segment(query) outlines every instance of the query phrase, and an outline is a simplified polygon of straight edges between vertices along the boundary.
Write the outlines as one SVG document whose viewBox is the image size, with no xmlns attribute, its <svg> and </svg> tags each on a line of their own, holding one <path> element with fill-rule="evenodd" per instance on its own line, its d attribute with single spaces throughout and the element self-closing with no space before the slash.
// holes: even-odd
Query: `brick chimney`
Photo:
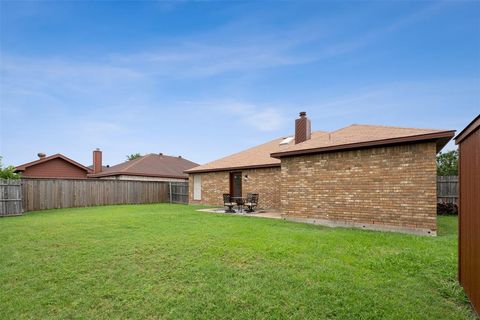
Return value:
<svg viewBox="0 0 480 320">
<path fill-rule="evenodd" d="M 102 172 L 102 152 L 98 147 L 97 149 L 93 151 L 93 173 L 98 173 Z"/>
<path fill-rule="evenodd" d="M 303 142 L 310 139 L 311 137 L 311 124 L 310 120 L 306 117 L 306 112 L 300 112 L 300 118 L 296 119 L 295 122 L 295 144 Z"/>
</svg>

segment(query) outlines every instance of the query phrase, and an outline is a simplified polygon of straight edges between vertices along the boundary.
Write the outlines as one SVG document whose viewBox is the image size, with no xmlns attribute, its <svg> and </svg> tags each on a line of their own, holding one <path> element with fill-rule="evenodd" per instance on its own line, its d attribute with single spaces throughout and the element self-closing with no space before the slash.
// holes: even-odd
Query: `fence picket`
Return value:
<svg viewBox="0 0 480 320">
<path fill-rule="evenodd" d="M 437 176 L 437 202 L 442 203 L 458 203 L 458 176 Z"/>
<path fill-rule="evenodd" d="M 17 185 L 20 199 L 23 193 L 23 200 L 19 201 L 20 207 L 25 208 L 25 211 L 31 211 L 47 209 L 77 207 L 102 205 L 123 204 L 162 203 L 168 203 L 170 199 L 169 190 L 169 182 L 155 181 L 113 180 L 89 179 L 39 179 L 25 178 L 17 181 Z M 178 182 L 178 184 L 183 186 L 187 191 L 185 195 L 174 202 L 179 203 L 188 203 L 188 182 Z M 1 216 L 7 209 L 6 201 L 1 201 L 0 214 Z M 0 194 L 5 194 L 1 188 Z M 10 205 L 8 209 L 10 212 Z"/>
<path fill-rule="evenodd" d="M 22 197 L 21 180 L 12 180 L 0 179 L 0 216 L 6 216 L 21 215 L 23 211 L 22 202 Z"/>
</svg>

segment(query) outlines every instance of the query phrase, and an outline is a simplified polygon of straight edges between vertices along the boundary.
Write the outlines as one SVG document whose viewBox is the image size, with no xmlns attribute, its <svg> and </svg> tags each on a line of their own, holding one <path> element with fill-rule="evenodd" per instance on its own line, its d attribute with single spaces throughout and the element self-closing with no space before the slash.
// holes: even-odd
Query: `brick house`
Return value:
<svg viewBox="0 0 480 320">
<path fill-rule="evenodd" d="M 56 154 L 48 157 L 42 153 L 38 153 L 39 159 L 16 167 L 14 171 L 21 173 L 22 177 L 31 178 L 84 179 L 90 178 L 105 179 L 128 180 L 155 181 L 188 181 L 188 176 L 184 171 L 199 165 L 180 156 L 176 157 L 159 154 L 149 154 L 130 161 L 126 161 L 114 166 L 102 166 L 102 151 L 97 149 L 93 151 L 93 165 L 87 167 L 61 154 Z"/>
<path fill-rule="evenodd" d="M 246 196 L 248 192 L 259 193 L 259 207 L 280 210 L 284 219 L 333 226 L 348 226 L 379 230 L 387 230 L 429 235 L 436 235 L 436 155 L 454 135 L 454 131 L 363 125 L 352 125 L 332 132 L 310 131 L 310 121 L 303 111 L 295 122 L 295 136 L 283 137 L 186 171 L 189 175 L 189 203 L 222 206 L 222 193 L 229 193 L 236 196 Z"/>
</svg>

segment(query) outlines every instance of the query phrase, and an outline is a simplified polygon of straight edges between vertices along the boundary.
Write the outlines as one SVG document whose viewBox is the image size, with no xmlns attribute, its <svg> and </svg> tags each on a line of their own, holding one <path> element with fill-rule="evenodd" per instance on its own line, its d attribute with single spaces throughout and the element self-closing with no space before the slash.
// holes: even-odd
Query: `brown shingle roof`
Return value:
<svg viewBox="0 0 480 320">
<path fill-rule="evenodd" d="M 156 154 L 149 154 L 130 161 L 126 161 L 117 165 L 108 168 L 97 174 L 92 174 L 88 177 L 100 177 L 122 175 L 146 176 L 170 178 L 188 178 L 188 175 L 183 172 L 186 170 L 198 166 L 198 164 L 183 158 Z"/>
<path fill-rule="evenodd" d="M 271 157 L 270 154 L 275 152 L 279 152 L 294 144 L 293 139 L 288 145 L 279 145 L 286 137 L 280 138 L 271 141 L 248 149 L 197 167 L 186 171 L 188 173 L 200 172 L 217 171 L 239 169 L 246 168 L 271 167 L 280 166 L 280 160 Z M 326 132 L 318 131 L 312 133 L 312 138 L 314 138 L 327 134 Z"/>
<path fill-rule="evenodd" d="M 103 171 L 109 168 L 110 166 L 109 165 L 103 166 L 102 164 L 102 171 Z M 87 167 L 93 171 L 93 164 L 91 165 L 90 165 Z"/>
<path fill-rule="evenodd" d="M 280 146 L 279 144 L 284 138 L 278 139 L 194 168 L 186 171 L 188 173 L 218 171 L 248 168 L 280 166 L 280 157 L 301 154 L 324 152 L 336 150 L 350 149 L 420 141 L 436 141 L 437 145 L 437 153 L 453 136 L 455 131 L 449 130 L 421 129 L 385 126 L 363 125 L 357 125 L 355 124 L 329 133 L 320 131 L 312 133 L 311 139 L 295 145 L 293 140 L 288 145 Z"/>
<path fill-rule="evenodd" d="M 16 167 L 15 166 L 15 171 L 17 172 L 25 171 L 27 167 L 33 166 L 39 164 L 50 161 L 54 159 L 61 159 L 74 165 L 87 172 L 88 173 L 92 172 L 92 169 L 88 168 L 77 162 L 59 153 L 53 155 L 44 157 L 37 160 L 20 165 Z"/>
<path fill-rule="evenodd" d="M 421 129 L 386 126 L 364 125 L 354 124 L 314 139 L 313 138 L 304 142 L 290 146 L 284 150 L 272 154 L 273 157 L 279 157 L 300 154 L 314 153 L 345 149 L 351 149 L 400 143 L 418 141 L 433 140 L 437 140 L 437 152 L 454 136 L 454 130 Z"/>
</svg>

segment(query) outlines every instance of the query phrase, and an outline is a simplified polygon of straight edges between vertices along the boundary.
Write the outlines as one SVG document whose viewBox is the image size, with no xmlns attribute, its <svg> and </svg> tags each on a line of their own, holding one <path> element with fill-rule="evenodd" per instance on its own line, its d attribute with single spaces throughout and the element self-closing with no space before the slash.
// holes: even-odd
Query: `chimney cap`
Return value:
<svg viewBox="0 0 480 320">
<path fill-rule="evenodd" d="M 36 155 L 40 158 L 42 158 L 46 157 L 46 154 L 41 152 Z"/>
<path fill-rule="evenodd" d="M 304 111 L 302 111 L 299 113 L 300 117 L 305 117 L 306 116 L 306 112 Z"/>
</svg>

